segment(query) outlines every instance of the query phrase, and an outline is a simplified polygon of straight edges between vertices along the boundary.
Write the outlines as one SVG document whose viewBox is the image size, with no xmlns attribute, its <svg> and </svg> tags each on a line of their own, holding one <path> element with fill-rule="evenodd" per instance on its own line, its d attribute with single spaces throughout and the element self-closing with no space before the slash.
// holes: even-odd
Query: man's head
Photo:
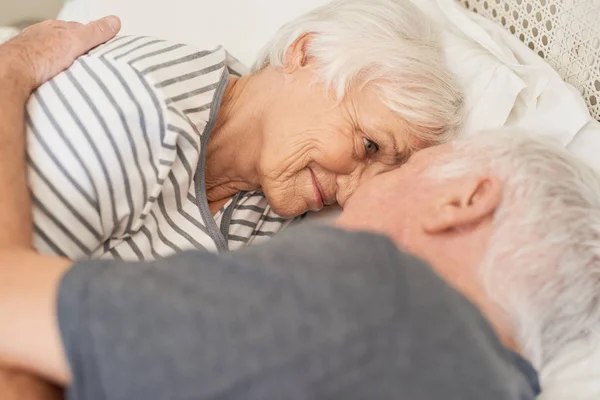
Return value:
<svg viewBox="0 0 600 400">
<path fill-rule="evenodd" d="M 348 202 L 338 224 L 353 229 L 364 229 L 387 234 L 401 247 L 430 263 L 440 275 L 478 305 L 506 341 L 514 340 L 516 347 L 539 368 L 554 357 L 567 342 L 590 333 L 600 325 L 600 177 L 559 145 L 541 138 L 514 131 L 503 131 L 484 134 L 418 152 L 403 168 L 378 176 L 365 183 Z"/>
</svg>

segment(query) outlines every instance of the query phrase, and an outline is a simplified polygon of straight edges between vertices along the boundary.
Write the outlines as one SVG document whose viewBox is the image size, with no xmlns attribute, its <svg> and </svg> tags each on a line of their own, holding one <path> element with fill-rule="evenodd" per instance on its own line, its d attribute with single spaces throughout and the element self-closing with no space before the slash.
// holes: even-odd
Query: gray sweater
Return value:
<svg viewBox="0 0 600 400">
<path fill-rule="evenodd" d="M 539 390 L 536 373 L 528 362 L 504 348 L 485 319 L 471 303 L 441 280 L 427 265 L 397 250 L 389 239 L 365 233 L 350 233 L 324 227 L 297 227 L 263 245 L 221 255 L 193 251 L 150 263 L 130 263 L 119 261 L 85 261 L 77 263 L 63 278 L 58 298 L 59 324 L 73 374 L 73 383 L 68 392 L 69 399 L 102 399 L 143 400 L 162 399 L 301 400 L 307 399 L 514 400 L 533 399 Z"/>
</svg>

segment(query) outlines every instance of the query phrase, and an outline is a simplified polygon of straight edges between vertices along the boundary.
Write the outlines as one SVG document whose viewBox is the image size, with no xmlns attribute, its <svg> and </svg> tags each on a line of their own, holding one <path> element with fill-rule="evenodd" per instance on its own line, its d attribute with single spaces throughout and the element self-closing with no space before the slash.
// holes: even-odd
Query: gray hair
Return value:
<svg viewBox="0 0 600 400">
<path fill-rule="evenodd" d="M 545 138 L 514 130 L 501 130 L 455 141 L 452 158 L 432 167 L 431 171 L 438 180 L 489 172 L 504 182 L 503 200 L 494 217 L 493 232 L 481 270 L 482 281 L 490 298 L 503 308 L 516 333 L 516 339 L 525 355 L 539 368 L 554 358 L 567 343 L 596 332 L 600 324 L 600 177 L 595 171 L 572 155 L 561 145 Z"/>
<path fill-rule="evenodd" d="M 431 145 L 445 142 L 457 136 L 464 118 L 464 100 L 453 76 L 446 67 L 438 34 L 431 21 L 409 0 L 335 0 L 284 25 L 259 54 L 253 70 L 259 71 L 269 65 L 281 67 L 290 46 L 303 34 L 314 34 L 306 48 L 308 55 L 314 59 L 319 80 L 335 91 L 339 100 L 343 98 L 352 84 L 363 86 L 372 85 L 377 91 L 382 101 L 408 124 L 411 133 L 424 142 Z"/>
</svg>

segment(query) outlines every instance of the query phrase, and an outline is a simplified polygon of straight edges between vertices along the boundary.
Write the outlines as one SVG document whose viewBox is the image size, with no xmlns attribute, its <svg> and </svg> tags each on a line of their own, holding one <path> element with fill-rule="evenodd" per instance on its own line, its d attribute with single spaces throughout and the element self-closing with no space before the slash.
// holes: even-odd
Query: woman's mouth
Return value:
<svg viewBox="0 0 600 400">
<path fill-rule="evenodd" d="M 317 211 L 321 210 L 324 206 L 324 199 L 325 197 L 323 192 L 316 177 L 316 176 L 311 168 L 308 168 L 311 174 L 312 180 L 313 181 L 314 193 L 316 209 L 315 211 Z"/>
</svg>

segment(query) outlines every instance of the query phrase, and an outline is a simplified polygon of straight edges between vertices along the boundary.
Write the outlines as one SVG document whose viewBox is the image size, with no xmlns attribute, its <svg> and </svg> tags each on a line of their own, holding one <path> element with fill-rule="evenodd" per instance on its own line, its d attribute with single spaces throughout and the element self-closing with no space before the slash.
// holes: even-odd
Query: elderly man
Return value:
<svg viewBox="0 0 600 400">
<path fill-rule="evenodd" d="M 538 390 L 535 369 L 543 367 L 567 343 L 589 334 L 599 321 L 600 274 L 597 253 L 599 246 L 600 178 L 558 146 L 516 132 L 495 133 L 421 151 L 404 168 L 381 175 L 362 186 L 350 200 L 335 227 L 300 227 L 272 240 L 269 244 L 218 256 L 195 251 L 148 264 L 107 261 L 72 262 L 38 255 L 26 248 L 3 255 L 2 281 L 0 317 L 12 322 L 2 330 L 0 355 L 12 364 L 70 386 L 73 398 L 212 398 L 268 399 L 293 398 L 393 399 L 399 397 L 414 399 L 532 399 Z M 19 319 L 9 311 L 20 309 Z"/>
<path fill-rule="evenodd" d="M 421 151 L 400 169 L 380 175 L 364 185 L 351 197 L 335 227 L 300 227 L 272 240 L 269 244 L 221 255 L 193 251 L 150 263 L 114 261 L 84 261 L 73 264 L 70 260 L 40 255 L 31 249 L 31 216 L 14 212 L 27 200 L 22 165 L 5 165 L 0 184 L 11 189 L 0 192 L 1 249 L 0 256 L 0 357 L 8 367 L 21 369 L 68 387 L 71 398 L 160 399 L 172 398 L 251 399 L 397 399 L 533 399 L 539 390 L 536 372 L 561 351 L 565 344 L 588 334 L 600 321 L 600 178 L 558 146 L 518 133 L 492 133 Z M 1 125 L 0 161 L 7 151 L 23 153 L 23 148 L 10 148 L 13 125 Z M 103 29 L 76 26 L 74 35 Z M 19 99 L 20 91 L 15 89 L 13 99 Z M 6 73 L 17 80 L 18 72 Z M 13 117 L 14 127 L 23 124 Z M 6 107 L 13 105 L 0 96 Z"/>
</svg>

